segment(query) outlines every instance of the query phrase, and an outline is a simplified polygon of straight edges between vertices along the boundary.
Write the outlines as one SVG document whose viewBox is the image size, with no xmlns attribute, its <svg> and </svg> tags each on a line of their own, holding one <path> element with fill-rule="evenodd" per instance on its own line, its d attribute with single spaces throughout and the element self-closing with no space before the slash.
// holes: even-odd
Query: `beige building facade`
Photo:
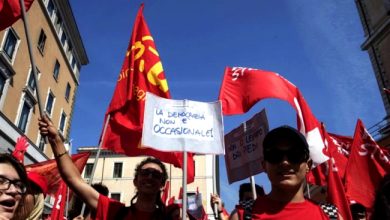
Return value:
<svg viewBox="0 0 390 220">
<path fill-rule="evenodd" d="M 35 0 L 27 13 L 32 49 L 36 65 L 42 106 L 62 135 L 64 142 L 68 140 L 76 94 L 79 83 L 79 78 L 81 67 L 89 62 L 81 37 L 68 0 Z M 51 149 L 44 142 L 39 133 L 38 123 L 39 113 L 37 102 L 36 84 L 33 77 L 25 31 L 22 18 L 10 27 L 0 32 L 0 149 L 3 153 L 12 151 L 18 137 L 25 135 L 28 139 L 29 145 L 26 155 L 25 163 L 27 164 L 52 158 Z"/>
<path fill-rule="evenodd" d="M 103 150 L 100 154 L 93 177 L 93 183 L 102 183 L 108 187 L 109 191 L 109 197 L 113 198 L 129 206 L 132 198 L 135 194 L 136 190 L 133 183 L 135 168 L 145 157 L 129 157 L 114 153 L 110 151 Z M 194 155 L 195 167 L 195 181 L 192 183 L 187 185 L 187 194 L 190 195 L 197 192 L 197 189 L 202 195 L 202 203 L 210 219 L 214 219 L 210 203 L 210 194 L 213 193 L 213 181 L 219 179 L 219 174 L 213 172 L 213 162 L 214 160 L 212 155 Z M 165 164 L 168 172 L 168 179 L 170 182 L 170 188 L 168 198 L 174 196 L 177 200 L 182 184 L 182 170 L 169 164 Z M 82 174 L 82 177 L 87 181 L 89 180 L 92 174 L 92 169 L 96 154 L 97 148 L 93 147 L 78 147 L 78 153 L 88 151 L 92 153 L 86 165 Z"/>
<path fill-rule="evenodd" d="M 383 88 L 390 89 L 390 0 L 355 0 L 355 1 L 360 17 L 365 36 L 365 39 L 361 46 L 362 50 L 367 51 L 369 55 L 381 94 L 386 113 L 386 115 L 383 120 L 369 129 L 370 132 L 381 146 L 390 146 L 390 93 L 385 91 Z"/>
</svg>

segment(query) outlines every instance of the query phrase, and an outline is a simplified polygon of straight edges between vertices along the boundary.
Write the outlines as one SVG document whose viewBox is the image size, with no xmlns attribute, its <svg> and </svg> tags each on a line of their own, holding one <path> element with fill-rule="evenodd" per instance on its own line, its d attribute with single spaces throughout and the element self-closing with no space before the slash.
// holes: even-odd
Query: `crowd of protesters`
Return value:
<svg viewBox="0 0 390 220">
<path fill-rule="evenodd" d="M 248 183 L 240 185 L 238 205 L 231 213 L 222 215 L 224 209 L 222 200 L 217 194 L 211 194 L 210 199 L 216 219 L 242 220 L 247 219 L 344 219 L 337 211 L 333 214 L 318 204 L 306 198 L 304 194 L 306 175 L 310 171 L 312 164 L 309 154 L 309 147 L 305 137 L 294 128 L 287 126 L 282 126 L 270 131 L 265 137 L 263 143 L 264 160 L 262 165 L 271 183 L 271 191 L 266 195 L 262 187 L 256 185 L 256 199 L 252 192 L 252 185 Z M 47 117 L 43 117 L 39 122 L 40 131 L 43 136 L 47 137 L 53 152 L 61 177 L 81 201 L 75 205 L 76 209 L 69 219 L 138 219 L 175 220 L 182 219 L 181 207 L 177 204 L 173 204 L 166 207 L 161 198 L 161 192 L 168 177 L 167 171 L 164 164 L 156 158 L 149 157 L 140 162 L 136 167 L 133 183 L 136 188 L 136 192 L 128 208 L 122 203 L 107 197 L 108 189 L 101 185 L 91 186 L 83 180 L 80 173 L 67 152 L 58 131 Z M 0 154 L 0 220 L 7 219 L 42 219 L 44 199 L 48 189 L 44 177 L 34 172 L 26 172 L 24 165 L 10 154 Z M 390 219 L 390 176 L 386 175 L 378 189 L 374 207 L 370 219 Z M 359 204 L 351 204 L 352 219 L 367 219 L 366 209 Z M 78 215 L 82 201 L 88 206 L 85 215 Z M 192 215 L 187 215 L 187 219 L 195 219 Z M 212 205 L 216 204 L 216 211 Z"/>
</svg>

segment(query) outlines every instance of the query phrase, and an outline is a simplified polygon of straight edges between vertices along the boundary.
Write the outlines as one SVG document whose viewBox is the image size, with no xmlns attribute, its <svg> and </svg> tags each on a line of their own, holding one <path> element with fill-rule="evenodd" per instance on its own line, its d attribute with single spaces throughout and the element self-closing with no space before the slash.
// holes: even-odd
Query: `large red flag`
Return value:
<svg viewBox="0 0 390 220">
<path fill-rule="evenodd" d="M 321 128 L 322 136 L 324 137 L 328 152 L 330 158 L 327 163 L 328 167 L 327 180 L 328 194 L 327 199 L 330 203 L 335 205 L 338 209 L 339 212 L 345 220 L 351 220 L 352 216 L 350 210 L 349 203 L 345 194 L 345 190 L 342 181 L 340 172 L 344 172 L 345 170 L 346 159 L 343 155 L 338 152 L 337 147 L 335 143 L 327 132 L 324 125 L 322 123 Z M 341 166 L 344 170 L 339 170 Z"/>
<path fill-rule="evenodd" d="M 176 152 L 162 152 L 140 146 L 140 142 L 142 135 L 145 99 L 146 92 L 150 92 L 161 97 L 170 98 L 169 88 L 157 50 L 143 15 L 143 4 L 142 4 L 136 17 L 130 42 L 126 55 L 112 99 L 105 116 L 105 121 L 110 114 L 110 118 L 105 135 L 103 138 L 102 148 L 111 150 L 118 153 L 123 153 L 129 156 L 137 156 L 144 155 L 153 156 L 164 162 L 172 164 L 177 167 L 182 168 L 183 163 L 182 158 L 182 153 Z M 193 182 L 195 173 L 194 168 L 193 155 L 189 153 L 187 170 L 188 174 L 187 183 Z"/>
<path fill-rule="evenodd" d="M 26 169 L 28 172 L 33 171 L 40 174 L 46 178 L 48 187 L 48 194 L 52 195 L 56 195 L 57 192 L 62 181 L 61 177 L 59 173 L 55 159 L 29 165 L 26 166 Z M 89 152 L 84 152 L 86 153 L 81 153 L 72 155 L 71 157 L 75 165 L 81 173 L 88 159 L 90 154 Z"/>
<path fill-rule="evenodd" d="M 332 156 L 328 162 L 329 167 L 328 178 L 328 199 L 327 197 L 328 201 L 329 202 L 333 204 L 337 207 L 339 212 L 345 220 L 351 220 L 352 216 L 350 210 L 349 203 L 345 194 L 344 186 L 343 186 L 342 182 L 338 173 L 338 169 L 334 159 L 333 160 Z"/>
<path fill-rule="evenodd" d="M 55 200 L 54 204 L 52 208 L 51 217 L 50 219 L 53 220 L 63 220 L 65 219 L 64 214 L 67 197 L 66 198 L 67 192 L 67 186 L 63 180 L 61 180 L 58 190 L 55 196 Z"/>
<path fill-rule="evenodd" d="M 379 146 L 377 145 L 364 126 L 361 120 L 359 119 L 356 126 L 354 137 L 348 162 L 346 172 L 345 181 L 346 193 L 348 198 L 357 202 L 369 209 L 372 208 L 375 196 L 375 190 L 380 182 L 384 175 L 390 171 L 390 166 L 389 159 L 383 152 Z"/>
<path fill-rule="evenodd" d="M 0 31 L 10 26 L 19 19 L 22 15 L 20 1 L 18 0 L 0 0 Z M 26 11 L 28 11 L 34 0 L 24 0 L 25 7 Z"/>
<path fill-rule="evenodd" d="M 298 127 L 301 133 L 305 135 L 310 147 L 310 155 L 315 165 L 325 162 L 328 158 L 324 153 L 325 146 L 320 131 L 320 124 L 311 111 L 298 88 L 290 82 L 278 74 L 273 72 L 248 68 L 236 67 L 226 67 L 224 77 L 220 91 L 219 98 L 222 102 L 223 113 L 226 115 L 239 114 L 245 113 L 254 105 L 263 99 L 270 98 L 277 98 L 288 102 L 297 111 L 297 117 Z"/>
</svg>

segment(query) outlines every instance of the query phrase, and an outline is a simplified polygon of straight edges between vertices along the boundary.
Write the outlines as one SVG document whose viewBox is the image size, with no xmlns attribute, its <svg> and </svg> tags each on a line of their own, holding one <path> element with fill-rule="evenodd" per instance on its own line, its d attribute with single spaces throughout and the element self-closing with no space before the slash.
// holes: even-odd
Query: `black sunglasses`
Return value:
<svg viewBox="0 0 390 220">
<path fill-rule="evenodd" d="M 284 160 L 285 156 L 289 162 L 293 164 L 299 164 L 303 162 L 307 162 L 309 158 L 308 154 L 305 150 L 297 148 L 293 148 L 286 150 L 281 150 L 277 149 L 273 148 L 275 149 L 266 149 L 264 152 L 264 160 L 272 164 L 276 164 L 280 163 Z"/>
<path fill-rule="evenodd" d="M 151 169 L 149 168 L 147 169 L 141 169 L 139 172 L 140 176 L 144 177 L 148 177 L 150 175 L 155 179 L 162 179 L 164 174 L 159 171 L 155 169 Z"/>
</svg>

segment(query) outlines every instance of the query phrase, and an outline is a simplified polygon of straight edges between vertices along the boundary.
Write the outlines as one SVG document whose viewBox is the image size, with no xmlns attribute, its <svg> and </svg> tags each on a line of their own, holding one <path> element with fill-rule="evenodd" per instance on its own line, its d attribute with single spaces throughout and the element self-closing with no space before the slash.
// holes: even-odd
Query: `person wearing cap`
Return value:
<svg viewBox="0 0 390 220">
<path fill-rule="evenodd" d="M 263 166 L 271 183 L 271 190 L 269 194 L 264 196 L 258 197 L 255 202 L 252 209 L 252 219 L 329 219 L 327 215 L 322 211 L 321 207 L 314 203 L 304 197 L 304 186 L 306 175 L 311 168 L 312 162 L 309 156 L 309 147 L 305 137 L 296 129 L 289 126 L 281 126 L 269 132 L 265 137 L 263 143 L 263 151 L 264 157 Z"/>
</svg>

